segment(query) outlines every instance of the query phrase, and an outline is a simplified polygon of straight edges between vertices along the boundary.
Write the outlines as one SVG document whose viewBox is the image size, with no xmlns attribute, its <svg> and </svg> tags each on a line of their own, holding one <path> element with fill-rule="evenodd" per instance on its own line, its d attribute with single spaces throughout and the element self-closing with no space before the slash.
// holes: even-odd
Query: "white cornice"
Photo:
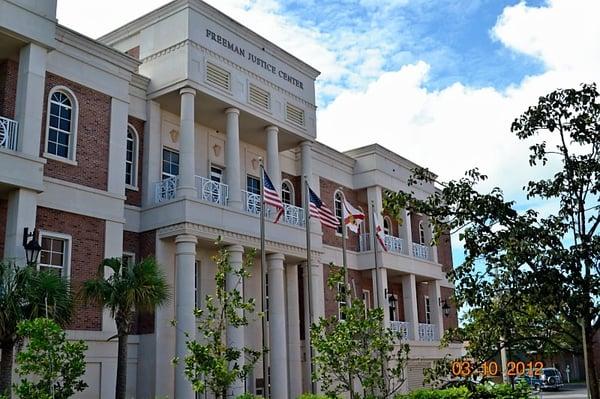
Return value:
<svg viewBox="0 0 600 399">
<path fill-rule="evenodd" d="M 314 141 L 312 148 L 313 152 L 321 155 L 328 159 L 333 159 L 340 163 L 344 166 L 353 170 L 356 160 L 342 152 L 341 152 L 318 141 Z"/>
</svg>

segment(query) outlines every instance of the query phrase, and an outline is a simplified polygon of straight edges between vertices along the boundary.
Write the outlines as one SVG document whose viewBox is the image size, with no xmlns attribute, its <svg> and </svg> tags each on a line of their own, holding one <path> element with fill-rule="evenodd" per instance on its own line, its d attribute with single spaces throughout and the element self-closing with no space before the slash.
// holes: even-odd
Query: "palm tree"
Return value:
<svg viewBox="0 0 600 399">
<path fill-rule="evenodd" d="M 59 325 L 64 326 L 69 322 L 73 307 L 73 298 L 69 282 L 55 273 L 48 271 L 38 271 L 32 267 L 21 267 L 9 262 L 0 262 L 0 347 L 1 351 L 0 366 L 0 395 L 11 396 L 12 369 L 14 350 L 17 339 L 16 332 L 18 323 L 24 320 L 28 320 L 43 316 L 54 319 Z"/>
<path fill-rule="evenodd" d="M 136 264 L 132 265 L 124 264 L 121 258 L 110 258 L 103 261 L 99 268 L 97 278 L 85 281 L 81 293 L 84 299 L 100 304 L 109 310 L 116 323 L 118 342 L 117 375 L 115 395 L 115 399 L 125 399 L 126 383 L 127 351 L 128 337 L 136 311 L 153 311 L 155 307 L 164 304 L 169 298 L 169 288 L 163 273 L 153 258 L 147 258 Z M 104 274 L 105 268 L 109 268 L 112 272 L 107 278 Z"/>
</svg>

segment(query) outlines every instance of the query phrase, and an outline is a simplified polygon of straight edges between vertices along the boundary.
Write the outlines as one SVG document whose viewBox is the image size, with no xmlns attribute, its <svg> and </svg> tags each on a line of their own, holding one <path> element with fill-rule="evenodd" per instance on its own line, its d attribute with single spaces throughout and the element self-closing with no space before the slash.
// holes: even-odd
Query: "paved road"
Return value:
<svg viewBox="0 0 600 399">
<path fill-rule="evenodd" d="M 586 388 L 584 384 L 566 384 L 559 392 L 553 391 L 544 391 L 540 393 L 535 395 L 537 397 L 541 399 L 586 399 L 587 395 Z"/>
</svg>

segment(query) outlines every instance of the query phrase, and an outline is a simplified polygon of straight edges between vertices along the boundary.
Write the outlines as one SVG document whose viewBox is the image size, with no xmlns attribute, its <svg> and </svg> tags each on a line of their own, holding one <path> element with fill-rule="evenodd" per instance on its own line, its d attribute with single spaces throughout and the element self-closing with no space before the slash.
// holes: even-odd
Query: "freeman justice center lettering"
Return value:
<svg viewBox="0 0 600 399">
<path fill-rule="evenodd" d="M 289 74 L 282 70 L 278 70 L 276 66 L 250 52 L 245 49 L 240 47 L 226 38 L 213 32 L 209 29 L 206 29 L 206 37 L 212 40 L 233 52 L 268 71 L 295 86 L 303 90 L 303 83 Z"/>
</svg>

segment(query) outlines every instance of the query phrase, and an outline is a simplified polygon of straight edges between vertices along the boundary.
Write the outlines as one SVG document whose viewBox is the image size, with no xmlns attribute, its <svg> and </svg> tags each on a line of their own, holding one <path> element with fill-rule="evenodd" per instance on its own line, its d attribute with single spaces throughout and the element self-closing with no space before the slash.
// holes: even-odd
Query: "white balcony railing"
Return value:
<svg viewBox="0 0 600 399">
<path fill-rule="evenodd" d="M 295 226 L 303 227 L 305 224 L 305 216 L 304 209 L 302 208 L 287 204 L 284 204 L 284 213 L 282 217 L 284 223 Z"/>
<path fill-rule="evenodd" d="M 260 214 L 261 206 L 261 199 L 259 194 L 255 194 L 244 190 L 242 190 L 242 194 L 244 206 L 244 211 L 254 214 Z M 268 210 L 267 213 L 268 216 Z"/>
<path fill-rule="evenodd" d="M 213 181 L 211 179 L 200 176 L 195 176 L 195 183 L 197 190 L 198 194 L 198 198 L 205 201 L 214 203 L 226 206 L 228 203 L 228 186 L 225 184 Z"/>
<path fill-rule="evenodd" d="M 155 183 L 155 203 L 160 203 L 172 199 L 176 198 L 176 193 L 178 182 L 178 176 L 174 176 Z"/>
<path fill-rule="evenodd" d="M 17 151 L 18 131 L 18 122 L 14 120 L 4 117 L 0 117 L 0 148 L 4 148 Z"/>
<path fill-rule="evenodd" d="M 393 331 L 400 333 L 400 336 L 402 340 L 406 341 L 410 339 L 410 324 L 409 322 L 399 321 L 390 321 L 390 329 Z"/>
<path fill-rule="evenodd" d="M 412 248 L 413 256 L 418 258 L 425 259 L 429 259 L 429 248 L 426 246 L 421 244 L 413 243 L 412 244 Z"/>
<path fill-rule="evenodd" d="M 365 234 L 361 234 L 359 237 L 359 251 L 362 252 L 370 251 L 371 249 L 371 241 L 370 234 L 366 233 Z"/>
<path fill-rule="evenodd" d="M 431 324 L 420 323 L 418 324 L 418 328 L 419 340 L 422 341 L 430 341 L 428 342 L 435 341 L 437 338 L 435 332 L 435 325 Z"/>
<path fill-rule="evenodd" d="M 404 244 L 404 240 L 398 237 L 393 236 L 389 235 L 384 235 L 384 242 L 388 251 L 394 253 L 403 253 Z M 371 250 L 371 239 L 370 234 L 366 233 L 360 235 L 359 240 L 359 250 L 362 252 Z"/>
</svg>

